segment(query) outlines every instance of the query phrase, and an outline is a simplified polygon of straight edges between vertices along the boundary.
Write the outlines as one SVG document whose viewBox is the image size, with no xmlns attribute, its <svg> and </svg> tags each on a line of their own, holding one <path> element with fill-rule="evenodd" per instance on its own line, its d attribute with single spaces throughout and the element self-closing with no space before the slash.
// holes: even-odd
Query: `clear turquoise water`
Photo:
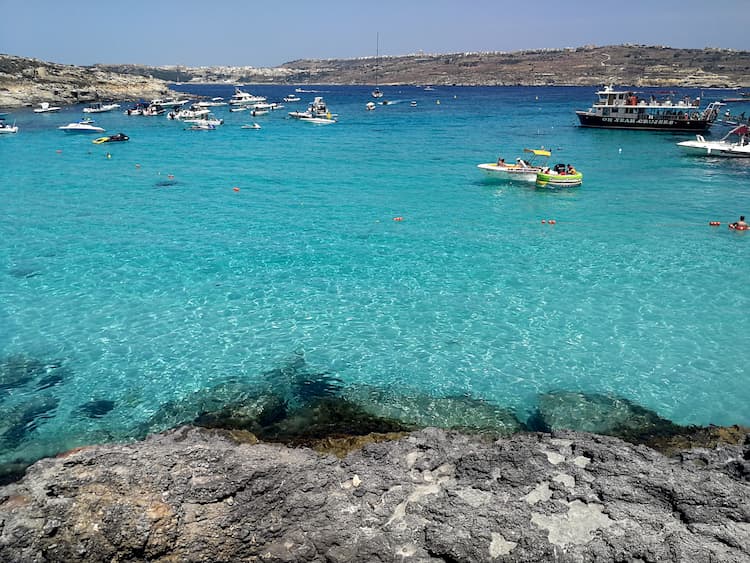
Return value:
<svg viewBox="0 0 750 563">
<path fill-rule="evenodd" d="M 403 394 L 468 395 L 513 408 L 523 420 L 534 408 L 538 394 L 553 390 L 614 393 L 682 424 L 750 424 L 748 234 L 730 232 L 725 224 L 750 211 L 750 163 L 684 156 L 675 145 L 681 134 L 587 130 L 577 127 L 574 110 L 589 107 L 592 88 L 488 88 L 390 89 L 386 96 L 404 101 L 366 113 L 367 88 L 319 87 L 340 123 L 321 127 L 286 119 L 287 108 L 260 118 L 215 108 L 226 124 L 214 132 L 185 131 L 179 122 L 111 113 L 95 116 L 108 133 L 124 131 L 132 141 L 93 146 L 91 136 L 66 135 L 55 128 L 80 117 L 80 106 L 55 115 L 13 112 L 20 133 L 0 138 L 0 356 L 22 355 L 65 367 L 65 380 L 46 390 L 23 385 L 0 393 L 0 409 L 18 409 L 45 394 L 57 404 L 22 440 L 23 455 L 46 454 L 71 445 L 122 438 L 164 404 L 230 379 L 254 379 L 301 351 L 312 370 L 334 374 L 347 385 L 370 384 Z M 475 164 L 520 156 L 523 146 L 553 148 L 553 161 L 574 163 L 584 174 L 584 186 L 567 192 L 486 180 Z M 114 400 L 117 406 L 101 418 L 80 417 L 79 405 L 97 399 Z M 293 89 L 268 86 L 247 89 L 279 99 Z M 206 94 L 230 96 L 231 87 L 191 88 Z M 242 130 L 241 123 L 260 122 L 261 130 Z M 4 451 L 1 462 L 20 454 Z M 302 108 L 314 94 L 303 94 Z"/>
</svg>

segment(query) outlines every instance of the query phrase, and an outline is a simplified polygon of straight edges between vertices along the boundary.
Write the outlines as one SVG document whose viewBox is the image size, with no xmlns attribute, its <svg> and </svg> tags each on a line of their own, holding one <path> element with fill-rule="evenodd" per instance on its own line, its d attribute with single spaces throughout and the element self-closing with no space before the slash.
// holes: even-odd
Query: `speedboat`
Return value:
<svg viewBox="0 0 750 563">
<path fill-rule="evenodd" d="M 487 175 L 494 178 L 506 180 L 515 180 L 527 182 L 535 182 L 537 179 L 537 173 L 542 171 L 547 158 L 551 157 L 551 152 L 544 149 L 531 149 L 525 148 L 523 152 L 532 154 L 528 161 L 520 158 L 517 158 L 515 163 L 505 163 L 504 159 L 500 159 L 497 163 L 484 163 L 476 166 Z"/>
<path fill-rule="evenodd" d="M 51 106 L 49 102 L 41 102 L 40 107 L 33 110 L 36 113 L 50 113 L 60 111 L 61 107 L 55 106 Z"/>
<path fill-rule="evenodd" d="M 101 144 L 109 142 L 121 142 L 128 141 L 129 137 L 123 133 L 117 133 L 117 134 L 110 136 L 99 137 L 99 138 L 93 140 L 92 143 L 97 144 Z"/>
<path fill-rule="evenodd" d="M 93 120 L 89 119 L 84 119 L 80 121 L 71 123 L 67 125 L 58 127 L 58 129 L 69 133 L 102 133 L 106 131 L 103 127 L 95 126 Z"/>
<path fill-rule="evenodd" d="M 747 125 L 741 125 L 734 128 L 726 134 L 723 138 L 713 141 L 708 141 L 701 135 L 697 135 L 695 140 L 682 141 L 676 144 L 695 155 L 750 158 L 750 130 Z"/>
<path fill-rule="evenodd" d="M 15 125 L 15 122 L 12 126 L 6 123 L 3 117 L 0 117 L 0 134 L 4 134 L 17 133 L 18 131 L 18 126 Z"/>
<path fill-rule="evenodd" d="M 289 112 L 289 117 L 316 124 L 331 124 L 336 122 L 337 116 L 329 111 L 326 104 L 321 96 L 316 96 L 313 102 L 309 104 L 308 109 L 303 112 Z"/>
<path fill-rule="evenodd" d="M 85 113 L 100 113 L 107 112 L 111 111 L 120 107 L 120 105 L 115 103 L 108 104 L 104 104 L 97 102 L 90 105 L 82 110 Z"/>
<path fill-rule="evenodd" d="M 238 105 L 243 106 L 252 105 L 265 102 L 268 99 L 262 96 L 257 96 L 242 90 L 238 87 L 235 87 L 235 91 L 229 100 L 229 104 L 237 106 Z"/>
<path fill-rule="evenodd" d="M 546 168 L 536 174 L 536 186 L 544 188 L 574 187 L 582 185 L 582 173 L 576 171 L 570 167 L 566 168 L 565 164 L 558 164 L 552 169 Z"/>
<path fill-rule="evenodd" d="M 300 97 L 294 94 L 290 94 L 290 95 L 284 97 L 282 101 L 289 103 L 297 102 L 302 101 Z"/>
</svg>

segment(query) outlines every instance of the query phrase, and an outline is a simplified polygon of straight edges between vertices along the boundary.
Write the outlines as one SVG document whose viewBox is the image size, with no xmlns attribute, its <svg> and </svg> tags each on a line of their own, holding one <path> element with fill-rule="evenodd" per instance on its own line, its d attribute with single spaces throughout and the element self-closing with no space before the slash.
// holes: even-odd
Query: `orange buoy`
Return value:
<svg viewBox="0 0 750 563">
<path fill-rule="evenodd" d="M 233 187 L 233 191 L 235 192 L 239 192 L 240 190 L 240 188 L 238 187 Z"/>
<path fill-rule="evenodd" d="M 554 224 L 552 225 L 556 224 L 556 220 L 552 219 L 551 218 L 548 222 L 550 224 Z"/>
<path fill-rule="evenodd" d="M 402 216 L 398 216 L 393 218 L 393 221 L 397 221 L 398 222 L 403 221 L 403 217 Z"/>
<path fill-rule="evenodd" d="M 62 152 L 62 150 L 61 149 L 57 149 L 56 152 L 57 154 L 61 154 Z"/>
<path fill-rule="evenodd" d="M 542 219 L 541 222 L 541 224 L 546 224 L 546 220 L 544 219 Z"/>
<path fill-rule="evenodd" d="M 708 223 L 710 224 L 708 225 L 713 226 L 719 226 L 722 224 L 718 221 L 712 221 Z"/>
</svg>

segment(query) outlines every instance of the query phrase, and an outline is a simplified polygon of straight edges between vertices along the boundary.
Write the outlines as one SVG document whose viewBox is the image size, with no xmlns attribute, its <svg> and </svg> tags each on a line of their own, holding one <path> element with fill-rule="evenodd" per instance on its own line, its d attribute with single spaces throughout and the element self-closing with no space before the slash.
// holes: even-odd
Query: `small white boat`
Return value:
<svg viewBox="0 0 750 563">
<path fill-rule="evenodd" d="M 221 97 L 215 97 L 208 101 L 201 101 L 194 105 L 204 108 L 211 107 L 215 107 L 226 106 L 227 102 Z"/>
<path fill-rule="evenodd" d="M 245 124 L 240 127 L 243 129 L 252 129 L 254 130 L 261 129 L 261 127 L 258 123 L 254 123 L 252 124 Z"/>
<path fill-rule="evenodd" d="M 61 107 L 55 106 L 51 106 L 49 102 L 41 102 L 40 107 L 33 110 L 36 113 L 50 113 L 60 111 Z"/>
<path fill-rule="evenodd" d="M 290 94 L 290 95 L 284 97 L 282 101 L 289 103 L 297 102 L 302 101 L 300 97 L 294 94 Z"/>
<path fill-rule="evenodd" d="M 531 149 L 525 148 L 523 152 L 532 154 L 528 161 L 520 158 L 517 158 L 515 163 L 506 163 L 504 159 L 500 159 L 495 163 L 484 163 L 476 166 L 487 175 L 494 178 L 506 180 L 515 180 L 527 182 L 535 182 L 537 179 L 537 174 L 543 170 L 542 163 L 546 163 L 546 159 L 551 156 L 551 152 L 544 149 Z M 544 159 L 541 164 L 538 159 Z"/>
<path fill-rule="evenodd" d="M 328 108 L 322 97 L 316 96 L 313 102 L 309 104 L 308 109 L 303 112 L 288 112 L 290 117 L 311 123 L 318 124 L 330 124 L 335 123 L 337 119 L 337 115 L 331 113 Z"/>
<path fill-rule="evenodd" d="M 216 129 L 216 125 L 215 125 L 208 123 L 194 123 L 184 129 L 187 130 L 214 130 Z"/>
<path fill-rule="evenodd" d="M 69 133 L 100 133 L 105 132 L 104 128 L 94 125 L 92 119 L 84 119 L 80 121 L 71 123 L 67 125 L 58 127 L 58 129 Z"/>
<path fill-rule="evenodd" d="M 747 125 L 741 125 L 734 128 L 726 134 L 723 138 L 713 141 L 708 141 L 701 134 L 696 135 L 696 139 L 687 141 L 678 142 L 677 145 L 693 154 L 708 156 L 712 156 L 742 158 L 750 158 L 750 130 Z"/>
<path fill-rule="evenodd" d="M 176 108 L 189 103 L 190 100 L 185 99 L 166 98 L 168 99 L 155 99 L 151 101 L 151 106 L 158 106 L 162 108 L 166 111 L 166 108 Z"/>
<path fill-rule="evenodd" d="M 204 125 L 211 125 L 215 127 L 223 124 L 225 121 L 210 114 L 202 118 L 187 119 L 183 120 L 186 123 L 194 124 L 203 126 Z"/>
<path fill-rule="evenodd" d="M 187 108 L 176 110 L 169 111 L 166 118 L 176 120 L 184 120 L 204 118 L 206 116 L 210 114 L 210 110 L 207 108 L 199 106 L 197 104 Z"/>
<path fill-rule="evenodd" d="M 82 110 L 85 113 L 102 113 L 111 111 L 120 107 L 120 105 L 115 103 L 108 104 L 104 104 L 97 102 L 90 105 Z"/>
<path fill-rule="evenodd" d="M 4 119 L 5 118 L 0 117 L 0 134 L 9 134 L 18 132 L 18 126 L 15 125 L 15 123 L 12 125 L 7 124 Z"/>
</svg>

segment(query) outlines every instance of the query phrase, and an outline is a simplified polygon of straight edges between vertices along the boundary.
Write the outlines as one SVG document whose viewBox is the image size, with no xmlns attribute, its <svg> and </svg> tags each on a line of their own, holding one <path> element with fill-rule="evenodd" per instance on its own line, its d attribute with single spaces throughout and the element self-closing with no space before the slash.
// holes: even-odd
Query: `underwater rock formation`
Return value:
<svg viewBox="0 0 750 563">
<path fill-rule="evenodd" d="M 0 560 L 7 562 L 46 561 L 298 561 L 323 562 L 626 561 L 742 562 L 750 560 L 750 483 L 722 469 L 731 460 L 746 467 L 750 464 L 750 445 L 728 446 L 671 459 L 642 446 L 634 446 L 615 438 L 569 432 L 549 434 L 523 433 L 495 441 L 433 429 L 416 432 L 398 440 L 370 444 L 340 460 L 305 449 L 234 439 L 228 432 L 184 427 L 137 443 L 88 447 L 33 464 L 22 481 L 0 488 Z"/>
</svg>

